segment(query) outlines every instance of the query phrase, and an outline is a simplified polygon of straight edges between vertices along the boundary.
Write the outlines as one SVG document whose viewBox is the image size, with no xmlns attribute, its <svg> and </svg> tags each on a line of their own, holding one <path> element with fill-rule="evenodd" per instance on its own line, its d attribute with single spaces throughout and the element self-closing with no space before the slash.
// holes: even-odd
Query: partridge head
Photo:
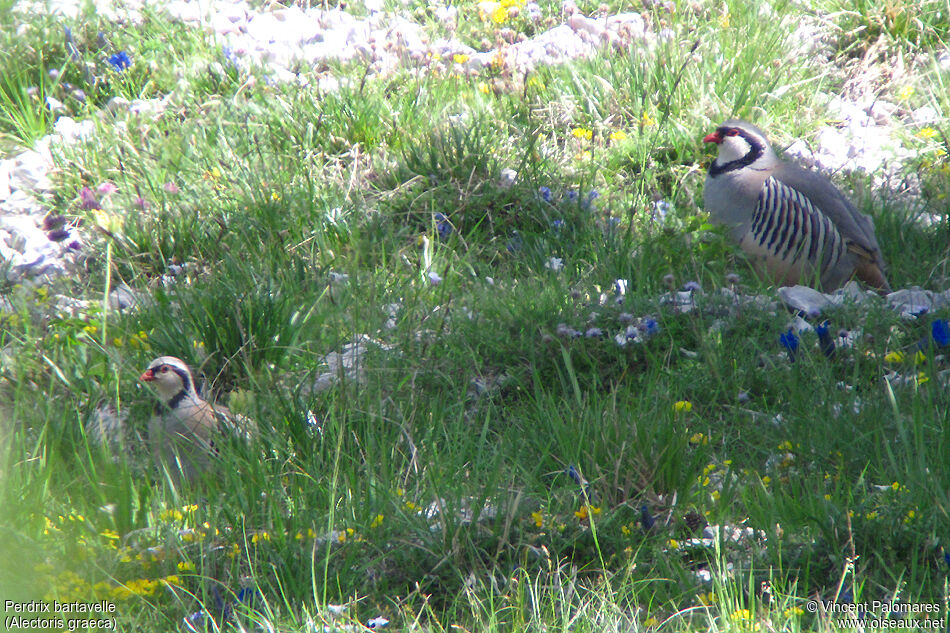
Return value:
<svg viewBox="0 0 950 633">
<path fill-rule="evenodd" d="M 704 142 L 718 144 L 718 156 L 709 168 L 705 184 L 704 205 L 712 220 L 728 226 L 732 236 L 760 272 L 780 285 L 817 284 L 823 291 L 833 291 L 855 276 L 881 292 L 890 290 L 885 274 L 886 269 L 870 217 L 857 211 L 850 201 L 823 175 L 778 158 L 761 130 L 745 121 L 729 119 L 704 138 Z"/>
<path fill-rule="evenodd" d="M 210 469 L 218 450 L 214 441 L 220 441 L 223 433 L 232 433 L 248 438 L 256 434 L 256 427 L 253 422 L 242 416 L 233 414 L 225 407 L 209 404 L 198 395 L 190 369 L 183 361 L 175 357 L 163 356 L 152 361 L 139 379 L 153 385 L 159 400 L 149 424 L 149 441 L 153 459 L 160 468 L 166 468 L 176 485 L 183 481 L 193 481 Z"/>
</svg>

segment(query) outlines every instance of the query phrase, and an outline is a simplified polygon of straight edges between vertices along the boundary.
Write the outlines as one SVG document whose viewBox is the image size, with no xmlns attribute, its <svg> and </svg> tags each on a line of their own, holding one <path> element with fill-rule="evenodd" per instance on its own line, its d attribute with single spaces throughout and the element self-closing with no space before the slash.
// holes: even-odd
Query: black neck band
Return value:
<svg viewBox="0 0 950 633">
<path fill-rule="evenodd" d="M 175 409 L 187 395 L 187 391 L 184 388 L 180 391 L 167 402 L 166 405 L 169 409 Z"/>
<path fill-rule="evenodd" d="M 714 177 L 724 173 L 742 168 L 752 164 L 761 157 L 764 151 L 764 146 L 758 139 L 754 138 L 742 129 L 736 128 L 729 128 L 737 130 L 739 136 L 745 140 L 751 148 L 743 157 L 724 164 L 719 164 L 715 161 L 711 162 L 708 172 L 709 176 Z M 723 135 L 724 131 L 721 127 L 717 132 Z"/>
</svg>

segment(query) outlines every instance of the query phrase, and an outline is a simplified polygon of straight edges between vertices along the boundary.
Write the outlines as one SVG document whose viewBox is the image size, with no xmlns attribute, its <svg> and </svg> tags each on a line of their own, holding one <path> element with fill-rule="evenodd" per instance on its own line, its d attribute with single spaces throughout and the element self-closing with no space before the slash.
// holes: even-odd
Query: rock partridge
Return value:
<svg viewBox="0 0 950 633">
<path fill-rule="evenodd" d="M 709 168 L 705 184 L 704 205 L 712 220 L 730 227 L 731 236 L 751 258 L 757 271 L 781 285 L 816 285 L 826 292 L 834 291 L 854 276 L 881 292 L 890 290 L 885 274 L 885 267 L 870 217 L 858 212 L 845 196 L 823 175 L 777 158 L 762 130 L 744 121 L 731 119 L 703 138 L 704 142 L 718 144 L 718 156 Z"/>
<path fill-rule="evenodd" d="M 190 369 L 181 359 L 164 355 L 152 361 L 139 379 L 154 385 L 159 400 L 149 425 L 149 440 L 152 456 L 160 470 L 166 467 L 176 487 L 184 481 L 192 482 L 208 471 L 217 452 L 216 441 L 222 440 L 222 433 L 230 433 L 248 439 L 257 434 L 256 425 L 249 419 L 232 413 L 223 406 L 213 406 L 198 395 Z"/>
</svg>

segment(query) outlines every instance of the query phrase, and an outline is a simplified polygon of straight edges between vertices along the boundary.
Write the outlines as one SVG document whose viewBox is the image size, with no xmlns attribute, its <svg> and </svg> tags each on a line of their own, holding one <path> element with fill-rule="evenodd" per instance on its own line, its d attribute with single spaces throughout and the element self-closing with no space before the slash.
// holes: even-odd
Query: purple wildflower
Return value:
<svg viewBox="0 0 950 633">
<path fill-rule="evenodd" d="M 100 209 L 100 203 L 92 189 L 88 187 L 83 187 L 80 191 L 79 195 L 80 199 L 80 205 L 82 209 L 87 210 Z"/>
<path fill-rule="evenodd" d="M 66 239 L 71 235 L 68 229 L 59 228 L 47 232 L 47 236 L 50 241 L 56 242 L 60 242 Z"/>
</svg>

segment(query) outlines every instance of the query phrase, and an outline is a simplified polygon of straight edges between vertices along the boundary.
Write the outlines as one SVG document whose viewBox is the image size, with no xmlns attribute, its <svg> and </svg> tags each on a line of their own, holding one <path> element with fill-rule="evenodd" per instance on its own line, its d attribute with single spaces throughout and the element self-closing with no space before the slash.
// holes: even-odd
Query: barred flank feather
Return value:
<svg viewBox="0 0 950 633">
<path fill-rule="evenodd" d="M 764 252 L 768 258 L 777 260 L 789 268 L 807 263 L 810 268 L 817 269 L 821 275 L 836 266 L 845 253 L 845 245 L 840 233 L 828 217 L 823 214 L 801 193 L 770 177 L 765 183 L 754 212 L 750 230 L 752 239 Z"/>
</svg>

